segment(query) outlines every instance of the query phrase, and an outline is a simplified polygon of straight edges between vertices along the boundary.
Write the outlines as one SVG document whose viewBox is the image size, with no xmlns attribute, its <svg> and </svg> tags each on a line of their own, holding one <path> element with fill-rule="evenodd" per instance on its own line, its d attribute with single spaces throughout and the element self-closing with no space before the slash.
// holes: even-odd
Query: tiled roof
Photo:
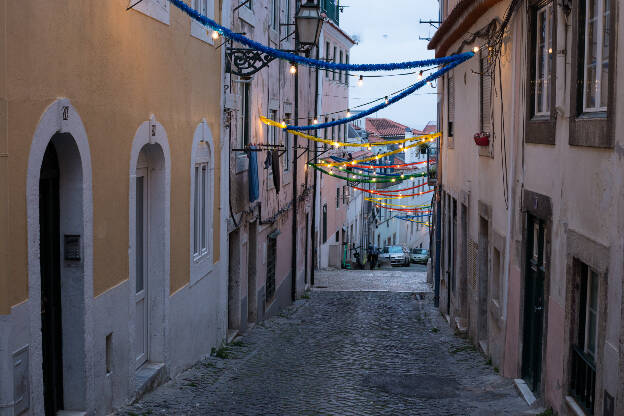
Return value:
<svg viewBox="0 0 624 416">
<path fill-rule="evenodd" d="M 437 130 L 437 125 L 435 122 L 431 121 L 429 121 L 427 125 L 425 127 L 423 131 L 424 134 L 431 134 L 436 132 Z"/>
<path fill-rule="evenodd" d="M 395 137 L 397 136 L 404 137 L 407 126 L 401 124 L 391 120 L 384 118 L 366 118 L 366 130 L 368 134 L 372 136 L 383 137 Z"/>
</svg>

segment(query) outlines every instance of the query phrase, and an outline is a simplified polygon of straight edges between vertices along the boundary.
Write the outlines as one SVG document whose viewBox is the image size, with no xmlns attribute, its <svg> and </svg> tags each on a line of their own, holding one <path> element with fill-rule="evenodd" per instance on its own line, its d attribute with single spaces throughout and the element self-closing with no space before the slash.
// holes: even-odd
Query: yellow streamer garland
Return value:
<svg viewBox="0 0 624 416">
<path fill-rule="evenodd" d="M 411 141 L 420 141 L 416 145 L 432 140 L 442 135 L 439 133 L 424 135 L 410 138 L 386 141 L 371 143 L 349 143 L 339 142 L 332 140 L 324 139 L 306 134 L 298 131 L 294 131 L 286 128 L 287 125 L 267 118 L 260 115 L 260 119 L 264 124 L 280 128 L 285 129 L 290 133 L 310 140 L 327 144 L 337 147 L 365 147 L 369 148 L 372 146 L 382 146 L 394 144 L 402 144 Z M 406 146 L 396 151 L 397 153 L 409 148 L 414 147 L 414 145 Z M 363 159 L 359 161 L 373 160 L 371 159 Z M 355 164 L 354 161 L 350 161 L 349 164 Z M 385 156 L 393 153 L 389 153 L 384 155 Z"/>
</svg>

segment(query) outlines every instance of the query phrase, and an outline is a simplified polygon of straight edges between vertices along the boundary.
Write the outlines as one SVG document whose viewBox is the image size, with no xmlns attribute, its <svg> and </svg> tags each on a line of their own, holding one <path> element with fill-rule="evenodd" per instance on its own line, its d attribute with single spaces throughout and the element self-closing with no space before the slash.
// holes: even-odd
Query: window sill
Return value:
<svg viewBox="0 0 624 416">
<path fill-rule="evenodd" d="M 479 156 L 493 159 L 494 157 L 492 145 L 492 143 L 491 143 L 487 146 L 478 146 L 478 154 Z"/>
<path fill-rule="evenodd" d="M 212 256 L 207 254 L 191 262 L 190 273 L 190 286 L 194 285 L 210 274 L 214 270 L 214 265 L 212 260 Z"/>
<path fill-rule="evenodd" d="M 596 112 L 594 113 L 584 113 L 570 119 L 570 129 L 569 144 L 573 146 L 580 146 L 602 148 L 614 148 L 614 137 L 612 120 L 609 119 L 607 112 Z"/>
<path fill-rule="evenodd" d="M 208 33 L 208 29 L 194 20 L 191 20 L 191 36 L 196 38 L 210 45 L 214 45 L 214 41 Z"/>
<path fill-rule="evenodd" d="M 270 28 L 269 31 L 269 41 L 275 44 L 279 44 L 279 35 L 278 31 L 272 28 Z"/>
<path fill-rule="evenodd" d="M 606 120 L 607 118 L 607 112 L 605 111 L 597 111 L 595 112 L 585 112 L 581 114 L 576 117 L 577 120 L 602 120 L 602 119 Z"/>
<path fill-rule="evenodd" d="M 555 132 L 556 124 L 556 120 L 547 116 L 536 116 L 526 121 L 525 128 L 525 143 L 532 144 L 541 144 L 556 145 L 556 136 Z"/>
<path fill-rule="evenodd" d="M 447 148 L 452 149 L 456 148 L 455 147 L 455 141 L 453 136 L 448 136 L 447 139 Z"/>
<path fill-rule="evenodd" d="M 256 19 L 255 15 L 252 10 L 251 10 L 245 6 L 242 6 L 238 11 L 239 18 L 251 26 L 254 27 L 256 26 Z"/>
<path fill-rule="evenodd" d="M 243 153 L 243 156 L 239 155 L 236 156 L 235 171 L 236 175 L 242 172 L 247 171 L 249 167 L 249 159 Z"/>
<path fill-rule="evenodd" d="M 168 0 L 147 0 L 133 6 L 133 9 L 150 17 L 169 26 L 170 22 L 170 8 Z M 128 4 L 130 6 L 136 2 L 136 0 L 130 0 Z"/>
<path fill-rule="evenodd" d="M 566 404 L 568 408 L 572 413 L 573 415 L 578 416 L 586 416 L 585 412 L 582 409 L 578 404 L 573 397 L 569 396 L 566 396 L 565 399 Z"/>
</svg>

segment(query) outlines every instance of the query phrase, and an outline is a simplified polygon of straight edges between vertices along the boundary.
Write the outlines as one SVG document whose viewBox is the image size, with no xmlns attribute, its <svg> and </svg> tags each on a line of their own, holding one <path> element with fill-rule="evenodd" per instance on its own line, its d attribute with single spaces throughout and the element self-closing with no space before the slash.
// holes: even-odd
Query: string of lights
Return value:
<svg viewBox="0 0 624 416">
<path fill-rule="evenodd" d="M 374 177 L 371 179 L 356 177 L 355 178 L 341 175 L 333 172 L 329 172 L 322 168 L 314 165 L 315 164 L 308 163 L 311 167 L 320 172 L 336 178 L 345 180 L 351 183 L 385 183 L 396 182 L 396 178 Z"/>
<path fill-rule="evenodd" d="M 397 204 L 387 203 L 375 202 L 376 204 L 383 205 L 385 208 L 386 204 L 388 206 L 406 208 L 414 208 L 427 209 L 431 208 L 431 207 L 430 203 L 419 205 L 409 205 Z"/>
<path fill-rule="evenodd" d="M 284 122 L 281 123 L 260 115 L 260 119 L 264 124 L 285 129 L 290 133 L 304 138 L 310 140 L 327 144 L 334 146 L 335 148 L 342 147 L 365 147 L 369 149 L 373 146 L 384 146 L 396 144 L 402 144 L 410 141 L 423 140 L 431 138 L 436 134 L 423 135 L 415 137 L 371 143 L 357 143 L 341 142 L 334 140 L 325 139 L 303 133 L 299 131 L 293 131 L 286 128 L 287 124 Z"/>
<path fill-rule="evenodd" d="M 223 36 L 251 48 L 264 53 L 275 58 L 286 60 L 291 62 L 321 69 L 362 72 L 383 71 L 389 71 L 433 66 L 453 63 L 466 57 L 466 53 L 439 58 L 423 60 L 378 64 L 351 64 L 331 62 L 308 58 L 294 53 L 284 51 L 266 46 L 231 30 L 202 14 L 193 8 L 186 4 L 184 0 L 169 0 L 170 3 L 204 26 L 214 31 L 213 38 L 217 38 Z M 470 58 L 474 54 L 470 54 Z"/>
<path fill-rule="evenodd" d="M 318 124 L 297 126 L 291 125 L 285 126 L 289 130 L 293 130 L 297 131 L 310 130 L 336 126 L 351 122 L 365 117 L 381 110 L 403 99 L 416 91 L 422 87 L 428 82 L 433 81 L 452 69 L 475 55 L 475 52 L 465 52 L 464 54 L 456 55 L 457 59 L 449 63 L 432 74 L 414 84 L 402 92 L 389 99 L 386 95 L 384 102 L 374 106 L 355 115 L 348 116 L 338 120 Z M 169 0 L 172 1 L 179 1 L 177 0 Z"/>
<path fill-rule="evenodd" d="M 429 190 L 416 193 L 404 195 L 398 194 L 400 195 L 395 195 L 379 197 L 375 197 L 365 198 L 365 200 L 378 203 L 380 203 L 376 201 L 381 201 L 389 199 L 401 199 L 413 197 L 422 195 L 433 192 L 434 190 L 433 189 Z"/>
<path fill-rule="evenodd" d="M 421 187 L 426 185 L 426 183 L 424 183 L 415 186 L 398 190 L 381 191 L 365 189 L 366 188 L 362 188 L 355 186 L 353 186 L 354 189 L 365 192 L 375 195 L 387 195 L 389 192 L 391 197 L 394 193 L 400 192 L 398 193 L 404 192 Z"/>
<path fill-rule="evenodd" d="M 437 139 L 442 134 L 438 133 L 434 133 L 430 138 L 422 140 L 412 144 L 404 146 L 401 148 L 384 153 L 369 157 L 358 159 L 353 159 L 347 163 L 343 162 L 320 163 L 318 164 L 324 167 L 347 166 L 362 164 L 360 163 L 365 162 L 376 160 L 392 155 L 403 152 L 409 149 Z"/>
<path fill-rule="evenodd" d="M 390 182 L 396 182 L 396 180 L 412 179 L 413 178 L 423 177 L 428 174 L 425 172 L 416 173 L 408 174 L 381 174 L 375 173 L 371 174 L 361 173 L 350 170 L 351 168 L 337 167 L 338 170 L 347 174 L 347 175 L 351 175 L 352 179 L 356 179 L 356 177 L 371 178 L 391 178 Z M 333 173 L 333 168 L 330 168 L 330 173 Z"/>
</svg>

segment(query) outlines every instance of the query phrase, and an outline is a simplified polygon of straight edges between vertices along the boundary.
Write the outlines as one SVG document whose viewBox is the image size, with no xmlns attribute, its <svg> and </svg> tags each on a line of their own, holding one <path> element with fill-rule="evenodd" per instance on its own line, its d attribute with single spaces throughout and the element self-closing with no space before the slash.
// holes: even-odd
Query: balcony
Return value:
<svg viewBox="0 0 624 416">
<path fill-rule="evenodd" d="M 339 9 L 340 5 L 339 4 L 340 0 L 321 0 L 321 12 L 326 14 L 327 17 L 337 25 L 339 25 Z"/>
</svg>

